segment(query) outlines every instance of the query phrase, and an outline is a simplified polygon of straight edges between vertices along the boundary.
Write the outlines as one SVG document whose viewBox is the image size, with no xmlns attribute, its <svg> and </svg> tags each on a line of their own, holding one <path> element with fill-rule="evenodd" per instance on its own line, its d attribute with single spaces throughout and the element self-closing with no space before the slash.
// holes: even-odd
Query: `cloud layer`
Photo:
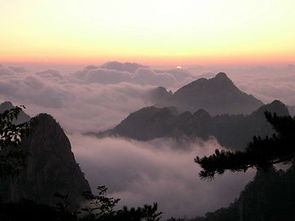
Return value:
<svg viewBox="0 0 295 221">
<path fill-rule="evenodd" d="M 147 67 L 142 66 L 130 65 L 121 64 L 115 69 L 110 69 L 115 65 L 111 63 L 106 66 L 88 66 L 78 71 L 70 73 L 62 73 L 56 70 L 52 69 L 36 72 L 30 72 L 20 67 L 0 66 L 0 101 L 10 100 L 16 104 L 23 104 L 28 107 L 27 112 L 32 115 L 42 112 L 46 112 L 54 116 L 68 132 L 85 132 L 102 130 L 110 128 L 122 120 L 130 113 L 144 106 L 151 105 L 152 101 L 149 94 L 151 90 L 160 85 L 173 88 L 180 84 L 178 80 L 171 73 L 159 73 L 152 70 Z M 188 81 L 191 79 L 187 73 L 181 80 Z M 130 69 L 135 72 L 127 72 Z"/>
<path fill-rule="evenodd" d="M 77 135 L 71 135 L 70 138 L 72 142 L 74 152 L 77 160 L 82 167 L 93 189 L 99 185 L 107 185 L 114 196 L 122 199 L 120 205 L 136 206 L 148 203 L 158 202 L 160 209 L 164 212 L 164 216 L 168 217 L 172 216 L 179 217 L 186 215 L 191 217 L 226 206 L 236 198 L 243 187 L 253 177 L 253 172 L 245 174 L 233 174 L 227 173 L 222 176 L 217 177 L 212 181 L 200 180 L 198 173 L 200 170 L 199 166 L 192 161 L 196 155 L 201 156 L 211 154 L 216 148 L 220 148 L 214 139 L 205 143 L 193 143 L 180 144 L 171 139 L 159 139 L 148 142 L 140 142 L 129 140 L 111 138 L 99 139 Z"/>
<path fill-rule="evenodd" d="M 77 159 L 91 184 L 92 188 L 104 184 L 109 187 L 113 195 L 121 199 L 121 205 L 136 206 L 146 203 L 158 202 L 161 210 L 165 212 L 165 216 L 200 215 L 229 204 L 253 175 L 253 173 L 246 174 L 226 174 L 216 178 L 213 182 L 202 181 L 198 178 L 197 174 L 200 169 L 193 161 L 194 156 L 208 154 L 219 145 L 214 141 L 181 145 L 169 139 L 160 139 L 145 143 L 127 140 L 106 138 L 99 140 L 94 138 L 78 135 L 85 132 L 104 130 L 117 124 L 130 113 L 144 106 L 153 104 L 148 95 L 152 89 L 158 86 L 164 86 L 169 89 L 174 90 L 201 76 L 210 76 L 220 71 L 225 71 L 238 87 L 266 102 L 278 99 L 291 105 L 295 105 L 295 66 L 273 67 L 198 67 L 191 69 L 191 73 L 183 70 L 155 70 L 148 67 L 134 64 L 124 64 L 112 62 L 101 66 L 88 66 L 82 69 L 65 73 L 54 69 L 30 72 L 30 69 L 16 66 L 0 65 L 0 101 L 10 100 L 17 105 L 24 104 L 27 108 L 26 112 L 32 115 L 42 112 L 50 113 L 58 120 L 69 136 Z M 178 150 L 182 148 L 187 150 Z"/>
<path fill-rule="evenodd" d="M 171 90 L 175 90 L 189 82 L 202 76 L 210 76 L 219 71 L 226 71 L 240 89 L 256 96 L 266 103 L 278 99 L 290 105 L 295 105 L 295 70 L 294 65 L 269 67 L 196 67 L 187 71 L 179 69 L 163 70 L 157 70 L 141 65 L 130 63 L 110 62 L 100 66 L 88 66 L 76 71 L 66 73 L 53 69 L 41 71 L 30 72 L 29 68 L 25 68 L 17 66 L 8 66 L 4 65 L 0 66 L 0 101 L 10 100 L 17 104 L 23 104 L 27 106 L 27 111 L 32 115 L 41 112 L 46 112 L 52 114 L 68 132 L 73 132 L 77 131 L 82 132 L 103 130 L 112 127 L 123 119 L 130 113 L 144 106 L 153 104 L 148 95 L 153 88 L 160 86 L 164 86 Z"/>
</svg>

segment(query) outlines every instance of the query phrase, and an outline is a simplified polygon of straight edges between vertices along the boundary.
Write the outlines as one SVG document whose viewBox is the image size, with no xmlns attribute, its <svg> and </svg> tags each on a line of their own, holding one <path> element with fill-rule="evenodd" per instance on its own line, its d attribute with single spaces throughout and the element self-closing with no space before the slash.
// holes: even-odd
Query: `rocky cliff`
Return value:
<svg viewBox="0 0 295 221">
<path fill-rule="evenodd" d="M 41 114 L 35 117 L 37 123 L 36 127 L 31 135 L 24 139 L 22 146 L 29 154 L 27 167 L 21 174 L 15 177 L 10 177 L 0 181 L 0 196 L 3 201 L 17 202 L 22 199 L 32 200 L 40 204 L 55 205 L 58 199 L 54 195 L 57 193 L 67 195 L 72 208 L 74 208 L 78 206 L 82 199 L 81 194 L 85 191 L 91 191 L 88 183 L 75 160 L 74 156 L 71 150 L 71 145 L 63 130 L 57 122 L 49 114 Z"/>
</svg>

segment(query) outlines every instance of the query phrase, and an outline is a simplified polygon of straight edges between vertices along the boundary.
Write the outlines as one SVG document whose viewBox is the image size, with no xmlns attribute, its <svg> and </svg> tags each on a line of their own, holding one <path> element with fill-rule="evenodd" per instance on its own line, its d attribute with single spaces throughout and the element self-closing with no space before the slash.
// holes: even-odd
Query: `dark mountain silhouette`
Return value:
<svg viewBox="0 0 295 221">
<path fill-rule="evenodd" d="M 175 108 L 169 107 L 160 108 L 152 106 L 143 108 L 131 114 L 113 129 L 97 134 L 98 137 L 111 136 L 120 136 L 144 141 L 162 137 L 170 137 L 178 139 L 185 138 L 194 139 L 197 137 L 207 140 L 210 136 L 214 136 L 219 142 L 222 145 L 229 148 L 242 149 L 246 146 L 247 142 L 251 140 L 254 135 L 263 136 L 271 135 L 274 131 L 264 117 L 264 112 L 267 111 L 281 115 L 289 115 L 287 107 L 279 101 L 275 101 L 270 104 L 264 105 L 249 115 L 230 115 L 226 114 L 222 115 L 212 116 L 204 110 L 200 109 L 193 114 L 187 111 L 180 114 L 178 114 Z"/>
<path fill-rule="evenodd" d="M 167 136 L 176 117 L 178 116 L 175 108 L 167 108 L 169 107 L 162 108 L 158 108 L 151 106 L 152 107 L 147 107 L 140 109 L 140 110 L 130 114 L 129 116 L 113 129 L 103 132 L 98 136 L 112 135 L 116 135 L 135 139 L 140 140 L 150 140 L 159 137 L 163 137 Z"/>
<path fill-rule="evenodd" d="M 18 202 L 24 199 L 31 200 L 40 204 L 51 205 L 55 205 L 58 199 L 54 196 L 56 192 L 63 195 L 67 195 L 72 208 L 76 208 L 82 200 L 82 193 L 85 191 L 91 191 L 88 183 L 75 160 L 74 156 L 71 150 L 71 145 L 63 130 L 57 122 L 49 114 L 40 114 L 35 117 L 37 124 L 32 134 L 24 139 L 22 146 L 29 154 L 27 166 L 25 170 L 20 175 L 0 180 L 0 193 L 1 201 L 8 202 Z"/>
<path fill-rule="evenodd" d="M 153 89 L 148 94 L 151 101 L 152 102 L 158 107 L 172 106 L 174 106 L 169 104 L 172 104 L 172 99 L 173 95 L 172 91 L 167 92 L 166 88 L 162 87 L 158 87 Z"/>
<path fill-rule="evenodd" d="M 295 204 L 295 192 L 294 188 L 295 182 L 295 166 L 293 165 L 285 172 L 281 170 L 277 171 L 273 167 L 266 172 L 258 171 L 253 181 L 248 184 L 241 193 L 238 199 L 226 208 L 222 208 L 214 212 L 210 212 L 205 215 L 205 217 L 201 217 L 190 220 L 191 221 L 256 221 L 260 220 L 275 221 L 279 220 L 290 221 L 295 220 L 294 206 Z"/>
<path fill-rule="evenodd" d="M 152 96 L 157 106 L 163 107 L 164 106 L 175 106 L 180 111 L 189 111 L 194 112 L 199 109 L 203 109 L 207 111 L 212 115 L 223 114 L 248 114 L 255 110 L 263 104 L 260 100 L 256 99 L 254 96 L 246 94 L 237 88 L 232 81 L 228 78 L 226 74 L 221 72 L 217 74 L 214 78 L 208 79 L 202 78 L 192 82 L 179 89 L 173 94 L 166 92 L 162 89 L 158 89 L 152 95 L 157 95 L 157 93 L 161 92 L 161 96 L 159 100 L 157 96 Z"/>
</svg>

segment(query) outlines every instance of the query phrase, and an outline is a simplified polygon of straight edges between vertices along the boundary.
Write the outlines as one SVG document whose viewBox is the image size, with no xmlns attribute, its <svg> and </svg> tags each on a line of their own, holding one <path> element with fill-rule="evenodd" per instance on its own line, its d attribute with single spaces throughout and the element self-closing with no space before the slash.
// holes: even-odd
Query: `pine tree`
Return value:
<svg viewBox="0 0 295 221">
<path fill-rule="evenodd" d="M 278 116 L 269 112 L 265 112 L 265 116 L 267 120 L 272 126 L 276 133 L 269 137 L 262 138 L 255 136 L 245 149 L 245 151 L 225 151 L 216 149 L 214 155 L 206 156 L 201 158 L 197 156 L 194 161 L 199 164 L 202 169 L 199 174 L 201 178 L 213 178 L 217 174 L 222 174 L 227 170 L 234 172 L 241 171 L 245 171 L 250 168 L 256 167 L 254 168 L 265 170 L 278 163 L 289 163 L 293 161 L 295 156 L 295 117 L 287 116 Z"/>
</svg>

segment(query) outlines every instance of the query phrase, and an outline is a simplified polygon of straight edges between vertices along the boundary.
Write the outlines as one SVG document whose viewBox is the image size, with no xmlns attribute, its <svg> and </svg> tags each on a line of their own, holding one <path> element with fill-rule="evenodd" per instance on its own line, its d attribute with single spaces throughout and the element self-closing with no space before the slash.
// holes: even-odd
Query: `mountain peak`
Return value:
<svg viewBox="0 0 295 221">
<path fill-rule="evenodd" d="M 215 77 L 209 79 L 201 78 L 190 83 L 177 90 L 173 95 L 170 104 L 176 106 L 180 111 L 184 111 L 188 110 L 194 112 L 199 109 L 202 108 L 209 112 L 212 115 L 228 113 L 229 114 L 237 114 L 241 113 L 248 114 L 252 112 L 263 104 L 263 103 L 254 97 L 245 93 L 238 88 L 227 75 L 223 72 L 219 72 Z"/>
<path fill-rule="evenodd" d="M 279 100 L 275 100 L 271 102 L 270 105 L 277 106 L 285 106 L 285 104 Z"/>
<path fill-rule="evenodd" d="M 218 72 L 220 73 L 216 74 L 215 78 L 224 79 L 229 79 L 227 75 L 225 74 L 227 73 L 222 72 Z"/>
<path fill-rule="evenodd" d="M 205 110 L 201 108 L 199 109 L 193 114 L 195 118 L 196 117 L 209 118 L 211 117 L 209 113 Z"/>
<path fill-rule="evenodd" d="M 226 74 L 227 73 L 222 72 L 218 72 L 220 73 L 216 74 L 216 76 L 210 79 L 209 80 L 209 81 L 216 82 L 217 82 L 225 87 L 232 87 L 236 88 L 236 87 L 232 81 Z"/>
<path fill-rule="evenodd" d="M 275 112 L 279 115 L 285 116 L 283 115 L 289 115 L 289 112 L 287 106 L 285 104 L 278 100 L 275 100 L 269 104 L 268 107 L 271 110 L 269 111 Z"/>
<path fill-rule="evenodd" d="M 287 106 L 285 104 L 278 100 L 274 100 L 274 101 L 268 104 L 261 106 L 257 111 L 253 112 L 257 114 L 262 114 L 266 111 L 273 113 L 275 113 L 280 116 L 288 116 L 289 114 L 289 112 Z"/>
<path fill-rule="evenodd" d="M 57 123 L 55 119 L 50 115 L 46 113 L 41 113 L 37 115 L 37 117 L 39 121 L 50 122 Z"/>
<path fill-rule="evenodd" d="M 12 103 L 9 101 L 4 101 L 4 102 L 0 104 L 0 112 L 4 112 L 3 111 L 12 109 L 14 107 Z"/>
</svg>

